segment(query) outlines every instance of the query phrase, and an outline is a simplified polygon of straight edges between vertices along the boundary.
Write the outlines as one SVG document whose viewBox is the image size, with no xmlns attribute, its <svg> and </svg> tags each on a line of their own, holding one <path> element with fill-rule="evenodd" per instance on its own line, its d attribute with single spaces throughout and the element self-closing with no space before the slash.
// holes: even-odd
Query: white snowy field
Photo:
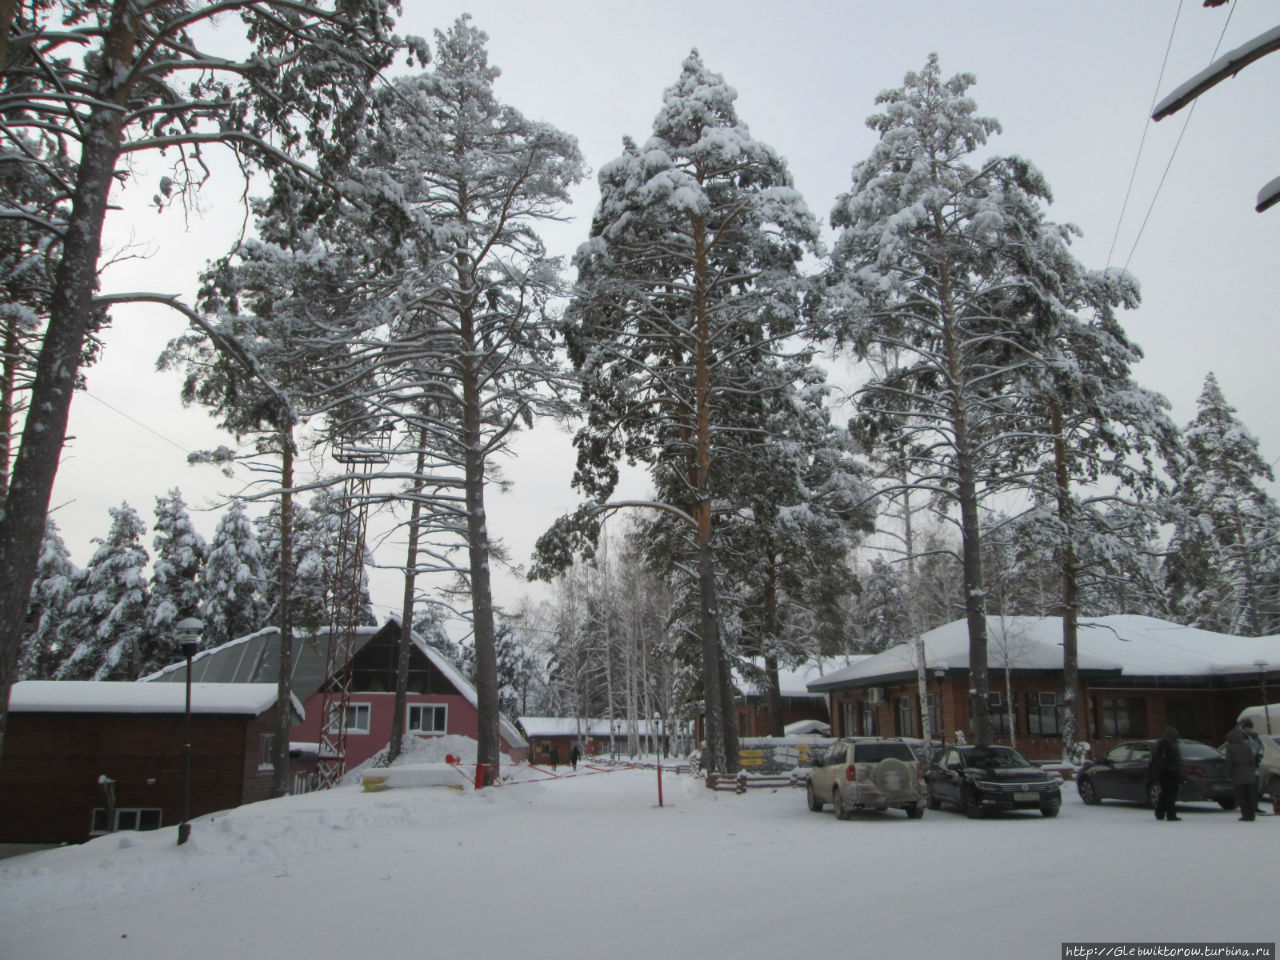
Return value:
<svg viewBox="0 0 1280 960">
<path fill-rule="evenodd" d="M 689 776 L 664 776 L 666 806 L 658 808 L 654 770 L 580 771 L 555 781 L 513 783 L 476 793 L 434 787 L 366 793 L 356 786 L 256 804 L 198 819 L 188 845 L 176 847 L 174 829 L 116 836 L 0 861 L 0 956 L 5 960 L 303 958 L 375 957 L 584 958 L 856 956 L 1057 959 L 1062 941 L 1266 941 L 1277 937 L 1275 879 L 1280 816 L 1245 823 L 1214 805 L 1183 804 L 1181 823 L 1156 822 L 1150 811 L 1117 803 L 1085 808 L 1068 783 L 1058 819 L 1017 812 L 974 822 L 947 810 L 913 821 L 897 811 L 845 821 L 809 812 L 798 788 L 715 794 Z"/>
</svg>

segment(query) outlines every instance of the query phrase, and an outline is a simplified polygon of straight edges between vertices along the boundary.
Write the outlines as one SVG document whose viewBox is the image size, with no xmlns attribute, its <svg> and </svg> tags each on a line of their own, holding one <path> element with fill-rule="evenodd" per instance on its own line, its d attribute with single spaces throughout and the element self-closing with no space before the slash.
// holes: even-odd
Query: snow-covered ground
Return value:
<svg viewBox="0 0 1280 960">
<path fill-rule="evenodd" d="M 1275 941 L 1277 937 L 1275 877 L 1280 816 L 1245 823 L 1214 805 L 1183 804 L 1181 823 L 1157 822 L 1147 810 L 1118 804 L 1084 807 L 1069 784 L 1059 819 L 1018 812 L 975 822 L 946 810 L 913 822 L 897 811 L 839 822 L 829 813 L 811 814 L 797 788 L 714 794 L 690 776 L 664 776 L 666 806 L 659 808 L 653 769 L 597 773 L 582 765 L 575 777 L 509 784 L 477 793 L 435 787 L 367 793 L 356 786 L 255 804 L 197 820 L 189 845 L 175 846 L 175 829 L 117 836 L 0 861 L 0 955 L 4 960 L 301 958 L 394 957 L 642 958 L 663 957 L 1058 957 L 1062 941 Z"/>
</svg>

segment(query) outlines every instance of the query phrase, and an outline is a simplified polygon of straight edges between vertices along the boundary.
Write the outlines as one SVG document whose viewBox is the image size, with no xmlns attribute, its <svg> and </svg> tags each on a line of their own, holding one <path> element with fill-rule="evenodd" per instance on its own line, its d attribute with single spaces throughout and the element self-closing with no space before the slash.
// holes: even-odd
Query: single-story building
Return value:
<svg viewBox="0 0 1280 960">
<path fill-rule="evenodd" d="M 627 753 L 629 730 L 627 722 L 621 719 L 523 716 L 517 719 L 529 742 L 530 762 L 545 765 L 569 763 L 573 744 L 578 744 L 585 757 Z M 636 725 L 640 752 L 649 753 L 654 751 L 654 733 L 658 734 L 658 743 L 667 749 L 669 734 L 664 724 L 653 725 L 648 720 L 637 720 Z"/>
<path fill-rule="evenodd" d="M 1280 682 L 1280 636 L 1245 638 L 1225 635 L 1142 616 L 1080 617 L 1078 648 L 1080 683 L 1076 739 L 1089 743 L 1095 756 L 1126 740 L 1159 736 L 1167 725 L 1175 726 L 1183 737 L 1217 746 L 1243 707 L 1265 702 Z M 998 743 L 1012 743 L 1032 760 L 1060 759 L 1063 685 L 1061 617 L 988 617 L 989 713 Z M 915 643 L 902 643 L 807 684 L 810 691 L 828 697 L 834 736 L 865 735 L 920 736 L 922 724 Z M 962 619 L 923 633 L 930 727 L 950 740 L 971 735 L 968 630 Z"/>
<path fill-rule="evenodd" d="M 150 830 L 177 824 L 182 820 L 186 685 L 80 681 L 23 681 L 12 685 L 3 756 L 0 760 L 0 841 L 28 843 L 81 842 L 116 830 Z M 272 779 L 271 746 L 276 714 L 276 684 L 193 683 L 191 694 L 191 753 L 190 812 L 192 817 L 270 797 Z M 301 720 L 302 705 L 294 700 L 295 719 Z"/>
<path fill-rule="evenodd" d="M 351 691 L 346 712 L 346 770 L 358 766 L 388 745 L 391 731 L 400 625 L 394 617 L 381 626 L 357 628 L 351 663 Z M 425 737 L 452 734 L 476 739 L 479 730 L 476 688 L 448 658 L 413 633 L 404 721 L 405 733 Z M 211 683 L 276 682 L 280 653 L 279 629 L 271 627 L 197 654 L 192 661 L 192 680 Z M 321 739 L 326 683 L 327 630 L 314 635 L 295 634 L 292 689 L 306 707 L 306 719 L 291 730 L 290 742 L 315 743 Z M 499 717 L 500 750 L 517 763 L 528 758 L 528 743 L 507 717 Z M 149 681 L 179 683 L 186 679 L 186 662 L 172 665 L 144 679 Z"/>
<path fill-rule="evenodd" d="M 830 724 L 829 704 L 826 696 L 809 688 L 809 684 L 822 679 L 825 675 L 866 658 L 854 655 L 815 661 L 792 668 L 778 670 L 780 701 L 783 728 L 806 721 Z M 739 739 L 771 736 L 772 728 L 766 676 L 762 663 L 755 661 L 739 665 L 734 672 L 735 695 L 733 720 Z M 703 714 L 697 715 L 695 736 L 698 743 L 704 740 Z"/>
</svg>

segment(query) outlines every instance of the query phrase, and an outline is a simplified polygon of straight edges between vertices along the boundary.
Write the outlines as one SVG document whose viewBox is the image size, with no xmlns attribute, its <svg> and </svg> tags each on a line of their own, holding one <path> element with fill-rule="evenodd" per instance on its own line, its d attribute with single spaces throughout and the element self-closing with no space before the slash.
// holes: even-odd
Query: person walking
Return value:
<svg viewBox="0 0 1280 960">
<path fill-rule="evenodd" d="M 1230 775 L 1242 821 L 1255 821 L 1257 798 L 1257 757 L 1242 724 L 1229 732 L 1225 751 Z"/>
<path fill-rule="evenodd" d="M 1173 726 L 1167 726 L 1162 738 L 1156 742 L 1149 762 L 1148 775 L 1150 781 L 1159 785 L 1159 791 L 1155 808 L 1156 820 L 1178 821 L 1182 819 L 1176 815 L 1176 804 L 1181 778 L 1181 754 L 1178 731 Z"/>
<path fill-rule="evenodd" d="M 581 756 L 581 750 L 579 744 L 575 742 L 572 747 L 570 753 L 570 759 L 573 770 L 576 770 L 577 764 Z"/>
</svg>

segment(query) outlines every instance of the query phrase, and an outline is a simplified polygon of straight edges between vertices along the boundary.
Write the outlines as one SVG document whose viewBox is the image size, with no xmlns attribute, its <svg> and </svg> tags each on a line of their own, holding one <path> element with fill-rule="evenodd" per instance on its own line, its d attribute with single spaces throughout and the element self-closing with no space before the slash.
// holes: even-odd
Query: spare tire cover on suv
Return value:
<svg viewBox="0 0 1280 960">
<path fill-rule="evenodd" d="M 896 758 L 886 758 L 876 765 L 872 777 L 877 788 L 889 799 L 905 794 L 914 794 L 916 788 L 915 779 L 906 763 Z"/>
</svg>

